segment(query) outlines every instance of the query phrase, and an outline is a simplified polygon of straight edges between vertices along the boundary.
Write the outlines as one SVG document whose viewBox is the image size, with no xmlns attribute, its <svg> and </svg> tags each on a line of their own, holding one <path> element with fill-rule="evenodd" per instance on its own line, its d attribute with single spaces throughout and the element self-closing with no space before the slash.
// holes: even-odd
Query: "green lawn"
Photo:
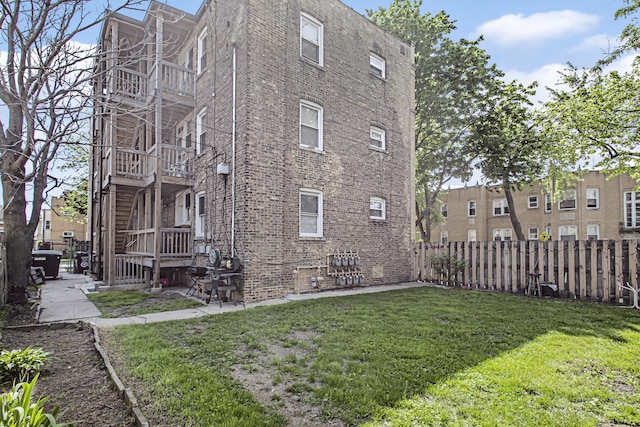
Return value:
<svg viewBox="0 0 640 427">
<path fill-rule="evenodd" d="M 297 302 L 178 322 L 120 327 L 106 334 L 103 340 L 117 355 L 114 359 L 126 384 L 132 385 L 152 426 L 173 417 L 175 425 L 281 426 L 286 422 L 281 410 L 292 398 L 316 408 L 329 420 L 338 418 L 348 425 L 389 426 L 562 426 L 640 425 L 640 311 L 587 302 L 537 299 L 504 294 L 453 289 L 425 288 Z M 246 373 L 266 373 L 275 390 L 267 401 L 251 393 L 234 375 L 239 370 Z"/>
</svg>

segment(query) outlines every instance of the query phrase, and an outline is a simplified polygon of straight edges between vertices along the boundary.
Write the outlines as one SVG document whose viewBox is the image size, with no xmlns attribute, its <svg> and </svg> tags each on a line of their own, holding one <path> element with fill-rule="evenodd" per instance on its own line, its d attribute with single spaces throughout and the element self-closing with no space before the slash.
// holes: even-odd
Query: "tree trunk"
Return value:
<svg viewBox="0 0 640 427">
<path fill-rule="evenodd" d="M 27 225 L 25 211 L 26 201 L 24 184 L 15 183 L 3 175 L 2 180 L 4 207 L 5 205 L 4 218 L 5 242 L 7 242 L 7 265 L 8 287 L 7 304 L 23 304 L 27 302 L 26 290 L 29 282 L 29 272 L 32 261 L 33 234 Z"/>
<path fill-rule="evenodd" d="M 516 239 L 521 241 L 526 240 L 522 230 L 521 225 L 517 217 L 514 203 L 512 194 L 509 186 L 504 184 L 504 190 L 509 210 L 510 219 L 516 235 Z"/>
</svg>

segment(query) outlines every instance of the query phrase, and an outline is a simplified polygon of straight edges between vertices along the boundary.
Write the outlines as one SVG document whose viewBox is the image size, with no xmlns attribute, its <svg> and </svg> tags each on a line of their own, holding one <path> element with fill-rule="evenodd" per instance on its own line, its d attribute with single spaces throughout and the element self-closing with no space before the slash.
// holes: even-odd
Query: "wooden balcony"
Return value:
<svg viewBox="0 0 640 427">
<path fill-rule="evenodd" d="M 161 258 L 192 258 L 192 237 L 190 228 L 163 228 L 161 231 L 161 243 L 160 254 Z M 142 230 L 130 230 L 126 232 L 126 253 L 131 256 L 136 255 L 146 257 L 154 257 L 154 242 L 155 234 L 153 229 L 144 229 Z"/>
<path fill-rule="evenodd" d="M 106 152 L 105 165 L 106 169 L 104 186 L 109 182 L 117 184 L 138 187 L 146 186 L 151 182 L 157 170 L 157 158 L 155 146 L 148 152 L 127 148 L 117 148 L 115 151 L 111 149 Z M 171 145 L 162 144 L 160 155 L 160 175 L 164 183 L 186 187 L 193 185 L 194 165 L 195 154 L 193 148 L 188 148 Z"/>
<path fill-rule="evenodd" d="M 193 107 L 195 103 L 195 71 L 163 60 L 160 64 L 160 72 L 161 80 L 157 86 L 158 92 L 156 92 L 156 66 L 154 65 L 148 74 L 127 68 L 117 68 L 110 74 L 111 84 L 110 96 L 112 100 L 129 105 L 142 106 L 149 103 L 156 93 L 162 93 L 174 105 Z"/>
</svg>

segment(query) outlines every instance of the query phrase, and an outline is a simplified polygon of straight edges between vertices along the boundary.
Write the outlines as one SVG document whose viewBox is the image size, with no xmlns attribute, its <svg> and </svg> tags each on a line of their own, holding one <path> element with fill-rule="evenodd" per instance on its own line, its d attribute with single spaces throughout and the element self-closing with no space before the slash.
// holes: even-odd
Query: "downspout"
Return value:
<svg viewBox="0 0 640 427">
<path fill-rule="evenodd" d="M 231 258 L 235 257 L 235 187 L 236 165 L 236 49 L 234 46 L 232 57 L 232 68 L 233 66 L 232 75 L 232 158 L 231 197 L 232 201 L 231 206 Z"/>
</svg>

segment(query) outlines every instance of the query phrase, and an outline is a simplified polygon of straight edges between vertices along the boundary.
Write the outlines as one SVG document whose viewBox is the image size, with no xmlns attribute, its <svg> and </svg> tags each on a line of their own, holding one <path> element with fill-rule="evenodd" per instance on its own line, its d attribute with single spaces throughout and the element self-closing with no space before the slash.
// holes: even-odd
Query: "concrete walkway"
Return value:
<svg viewBox="0 0 640 427">
<path fill-rule="evenodd" d="M 426 286 L 426 283 L 412 282 L 396 284 L 323 291 L 305 294 L 288 295 L 283 298 L 242 305 L 235 305 L 231 303 L 223 303 L 221 308 L 218 302 L 212 302 L 201 307 L 129 317 L 117 318 L 100 318 L 101 313 L 87 297 L 86 293 L 94 290 L 95 286 L 90 277 L 79 274 L 63 273 L 59 279 L 48 279 L 42 287 L 38 323 L 47 323 L 84 321 L 100 327 L 110 327 L 128 324 L 143 324 L 200 317 L 208 315 L 247 309 L 260 306 L 268 306 L 286 303 L 290 301 L 343 296 L 355 294 L 372 293 Z M 187 288 L 167 288 L 166 291 L 176 291 L 186 293 Z"/>
</svg>

